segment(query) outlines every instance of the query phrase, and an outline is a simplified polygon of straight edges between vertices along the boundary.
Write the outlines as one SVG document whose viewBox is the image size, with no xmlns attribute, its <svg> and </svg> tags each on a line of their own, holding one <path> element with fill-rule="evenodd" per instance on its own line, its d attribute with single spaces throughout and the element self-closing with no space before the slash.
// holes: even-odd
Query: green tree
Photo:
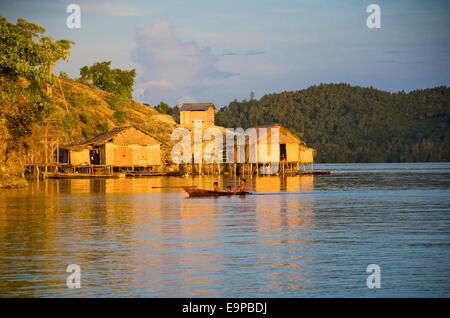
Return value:
<svg viewBox="0 0 450 318">
<path fill-rule="evenodd" d="M 65 40 L 53 41 L 51 37 L 44 36 L 45 28 L 19 18 L 16 24 L 9 23 L 5 18 L 0 16 L 0 117 L 7 127 L 11 135 L 15 138 L 19 138 L 31 134 L 31 124 L 40 121 L 48 115 L 53 104 L 53 100 L 46 89 L 55 83 L 51 73 L 51 66 L 59 60 L 68 60 L 70 46 L 75 42 Z"/>
<path fill-rule="evenodd" d="M 130 98 L 131 98 L 132 88 L 135 82 L 136 71 L 135 69 L 129 70 L 111 69 L 111 61 L 106 61 L 104 62 L 99 62 L 95 63 L 91 66 L 85 66 L 80 69 L 80 81 L 84 83 L 88 83 L 106 91 L 118 94 L 124 94 Z"/>
<path fill-rule="evenodd" d="M 171 115 L 173 111 L 171 107 L 168 104 L 161 101 L 155 108 L 157 110 L 162 114 L 166 114 Z"/>
<path fill-rule="evenodd" d="M 68 79 L 69 77 L 67 73 L 63 71 L 60 71 L 59 76 L 59 77 L 64 79 Z"/>
</svg>

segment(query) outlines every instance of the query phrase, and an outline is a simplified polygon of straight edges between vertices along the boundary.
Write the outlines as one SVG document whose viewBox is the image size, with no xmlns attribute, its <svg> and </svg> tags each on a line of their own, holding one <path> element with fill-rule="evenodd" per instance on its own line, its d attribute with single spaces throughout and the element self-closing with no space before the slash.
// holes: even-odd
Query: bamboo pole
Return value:
<svg viewBox="0 0 450 318">
<path fill-rule="evenodd" d="M 58 84 L 62 94 L 65 106 L 66 112 L 69 113 L 67 99 L 66 101 L 65 95 L 63 91 L 62 86 L 60 80 L 61 79 L 57 76 L 56 71 L 56 70 L 53 65 L 54 73 L 55 71 L 55 76 L 57 79 Z"/>
</svg>

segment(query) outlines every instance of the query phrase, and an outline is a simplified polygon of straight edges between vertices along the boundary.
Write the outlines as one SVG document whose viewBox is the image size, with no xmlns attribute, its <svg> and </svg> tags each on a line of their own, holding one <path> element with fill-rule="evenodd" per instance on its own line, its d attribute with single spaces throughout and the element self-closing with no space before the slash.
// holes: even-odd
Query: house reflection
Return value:
<svg viewBox="0 0 450 318">
<path fill-rule="evenodd" d="M 257 192 L 267 193 L 269 200 L 255 200 L 257 216 L 257 224 L 256 228 L 261 232 L 271 236 L 275 244 L 286 243 L 299 243 L 299 238 L 305 239 L 305 242 L 313 239 L 301 235 L 297 235 L 299 230 L 302 229 L 310 231 L 314 225 L 314 216 L 313 212 L 314 204 L 313 197 L 309 192 L 314 190 L 313 176 L 296 176 L 283 178 L 277 177 L 268 176 L 254 179 L 254 187 Z M 283 233 L 278 236 L 273 236 L 271 232 L 276 232 Z M 294 232 L 295 242 L 289 234 Z"/>
<path fill-rule="evenodd" d="M 248 191 L 266 194 L 244 197 L 232 197 L 189 199 L 179 187 L 187 185 L 210 189 L 216 180 L 221 188 L 238 186 L 238 179 L 221 176 L 197 176 L 193 178 L 160 177 L 129 179 L 87 179 L 45 180 L 33 185 L 27 190 L 19 190 L 5 197 L 0 206 L 0 239 L 6 244 L 0 245 L 0 258 L 5 261 L 0 266 L 0 275 L 9 277 L 18 271 L 47 275 L 44 281 L 27 282 L 29 289 L 22 295 L 34 295 L 42 284 L 59 288 L 59 294 L 68 294 L 64 282 L 67 277 L 64 270 L 67 264 L 79 264 L 83 271 L 83 295 L 114 290 L 140 295 L 205 296 L 223 296 L 221 287 L 241 286 L 243 282 L 230 277 L 227 273 L 238 273 L 241 281 L 257 282 L 260 290 L 303 289 L 308 287 L 302 282 L 313 279 L 304 273 L 304 262 L 309 258 L 304 252 L 313 242 L 312 230 L 314 226 L 313 176 L 279 178 L 274 175 L 247 179 Z M 19 281 L 0 281 L 0 293 L 7 295 L 24 288 Z M 37 250 L 44 256 L 25 263 L 15 256 L 31 259 Z"/>
<path fill-rule="evenodd" d="M 221 229 L 217 229 L 216 218 L 216 204 L 215 200 L 199 201 L 185 199 L 186 195 L 172 189 L 162 188 L 157 191 L 167 193 L 163 196 L 158 193 L 148 194 L 133 200 L 133 211 L 138 211 L 134 221 L 133 236 L 140 242 L 134 245 L 134 252 L 133 267 L 139 271 L 131 283 L 142 284 L 142 277 L 148 277 L 148 284 L 144 284 L 143 292 L 161 295 L 190 295 L 190 296 L 221 293 L 217 290 L 207 290 L 209 286 L 213 286 L 219 284 L 213 272 L 218 270 L 215 249 L 218 244 L 217 235 Z M 180 286 L 192 286 L 187 290 L 181 290 Z"/>
<path fill-rule="evenodd" d="M 282 178 L 278 177 L 265 176 L 253 180 L 254 186 L 256 192 L 268 193 L 269 200 L 256 200 L 255 205 L 257 224 L 255 228 L 258 232 L 258 243 L 265 247 L 257 248 L 263 252 L 259 254 L 259 264 L 263 264 L 271 274 L 262 279 L 264 285 L 263 289 L 277 291 L 282 290 L 311 289 L 307 282 L 314 279 L 305 270 L 306 262 L 311 262 L 310 255 L 305 251 L 313 247 L 314 241 L 313 233 L 314 225 L 314 200 L 311 193 L 314 189 L 314 176 L 294 176 Z M 272 252 L 292 245 L 292 251 L 298 251 L 284 255 Z"/>
</svg>

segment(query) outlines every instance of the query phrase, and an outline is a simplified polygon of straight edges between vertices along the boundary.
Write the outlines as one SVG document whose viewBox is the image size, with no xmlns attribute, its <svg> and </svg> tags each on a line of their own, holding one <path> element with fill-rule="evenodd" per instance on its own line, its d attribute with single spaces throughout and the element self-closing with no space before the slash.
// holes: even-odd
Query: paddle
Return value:
<svg viewBox="0 0 450 318">
<path fill-rule="evenodd" d="M 152 188 L 195 188 L 198 186 L 159 186 L 161 187 L 156 186 L 152 186 Z"/>
</svg>

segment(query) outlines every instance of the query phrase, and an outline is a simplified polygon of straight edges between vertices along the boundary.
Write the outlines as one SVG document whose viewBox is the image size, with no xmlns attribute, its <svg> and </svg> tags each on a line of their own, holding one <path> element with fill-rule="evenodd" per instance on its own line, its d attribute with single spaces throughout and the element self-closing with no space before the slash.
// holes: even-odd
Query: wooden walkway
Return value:
<svg viewBox="0 0 450 318">
<path fill-rule="evenodd" d="M 27 165 L 26 169 L 28 177 L 44 179 L 49 178 L 106 178 L 139 177 L 174 176 L 197 175 L 239 175 L 243 176 L 262 175 L 279 175 L 283 176 L 306 175 L 330 175 L 331 171 L 314 170 L 311 164 L 311 170 L 306 170 L 305 165 L 298 165 L 294 163 L 270 164 L 244 163 L 239 164 L 233 163 L 186 164 L 167 164 L 156 166 L 142 167 L 144 166 L 123 167 L 119 167 L 100 165 L 89 165 L 73 166 L 69 164 L 48 164 L 46 165 L 34 163 Z"/>
</svg>

